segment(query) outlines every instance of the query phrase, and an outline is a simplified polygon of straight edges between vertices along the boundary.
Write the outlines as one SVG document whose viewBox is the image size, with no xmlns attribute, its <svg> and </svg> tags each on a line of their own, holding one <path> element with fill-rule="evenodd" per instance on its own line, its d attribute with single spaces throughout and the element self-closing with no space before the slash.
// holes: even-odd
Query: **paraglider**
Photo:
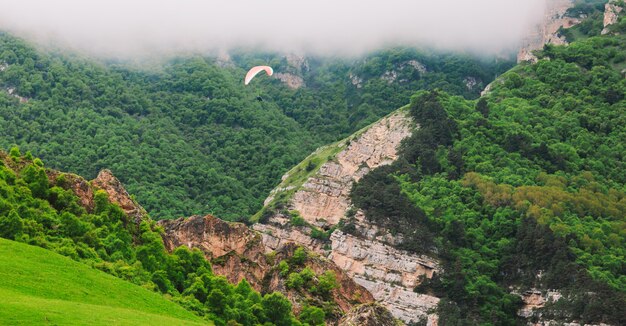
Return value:
<svg viewBox="0 0 626 326">
<path fill-rule="evenodd" d="M 251 68 L 246 75 L 245 78 L 244 85 L 248 85 L 250 82 L 259 72 L 264 71 L 266 72 L 268 76 L 272 76 L 273 74 L 273 70 L 271 67 L 267 66 L 256 66 L 252 68 Z"/>
</svg>

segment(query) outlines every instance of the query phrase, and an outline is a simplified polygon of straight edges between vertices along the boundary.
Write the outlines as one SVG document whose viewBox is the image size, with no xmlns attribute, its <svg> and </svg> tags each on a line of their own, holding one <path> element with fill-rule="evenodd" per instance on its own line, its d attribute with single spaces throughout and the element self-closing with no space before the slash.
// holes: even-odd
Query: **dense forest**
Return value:
<svg viewBox="0 0 626 326">
<path fill-rule="evenodd" d="M 489 323 L 503 325 L 518 323 L 516 312 L 522 305 L 518 293 L 531 289 L 556 289 L 564 298 L 546 305 L 541 319 L 626 325 L 626 81 L 624 74 L 626 66 L 626 19 L 622 17 L 620 22 L 611 27 L 613 35 L 599 36 L 600 30 L 576 28 L 571 34 L 578 36 L 570 46 L 546 46 L 540 54 L 539 63 L 519 65 L 496 80 L 490 93 L 474 102 L 439 91 L 421 92 L 412 97 L 410 107 L 412 118 L 421 126 L 402 145 L 400 159 L 393 165 L 375 169 L 354 186 L 351 195 L 354 204 L 365 211 L 368 219 L 405 235 L 404 249 L 440 257 L 446 272 L 422 283 L 414 290 L 443 297 L 439 306 L 440 322 L 446 325 Z"/>
<path fill-rule="evenodd" d="M 317 147 L 344 137 L 404 104 L 415 90 L 436 88 L 475 99 L 485 85 L 511 66 L 511 62 L 475 58 L 463 55 L 431 53 L 401 48 L 383 51 L 355 60 L 307 57 L 297 64 L 276 53 L 250 53 L 234 51 L 227 63 L 215 58 L 196 56 L 171 59 L 156 67 L 136 67 L 127 63 L 98 61 L 77 55 L 40 50 L 13 36 L 0 33 L 0 148 L 7 150 L 14 145 L 32 152 L 53 167 L 92 178 L 103 168 L 111 169 L 156 219 L 211 213 L 229 220 L 246 219 L 261 207 L 262 200 L 285 172 Z M 272 64 L 277 73 L 287 73 L 303 80 L 304 87 L 291 89 L 275 78 L 257 78 L 246 88 L 242 82 L 245 69 L 255 64 Z"/>
<path fill-rule="evenodd" d="M 219 325 L 252 325 L 268 323 L 276 325 L 302 325 L 292 314 L 291 303 L 281 293 L 270 293 L 263 295 L 257 292 L 244 280 L 233 286 L 225 277 L 214 275 L 210 264 L 198 249 L 191 250 L 183 245 L 168 255 L 156 223 L 147 218 L 136 220 L 127 215 L 120 207 L 110 202 L 106 192 L 99 190 L 94 194 L 94 208 L 88 209 L 79 203 L 79 199 L 69 185 L 78 176 L 67 174 L 60 174 L 51 182 L 41 159 L 33 158 L 29 151 L 23 157 L 18 148 L 14 146 L 9 155 L 0 151 L 0 237 L 18 241 L 42 247 L 69 257 L 120 278 L 158 292 L 187 309 Z M 305 308 L 299 317 L 305 325 L 318 325 L 320 312 L 322 323 L 324 314 L 321 309 L 312 306 Z"/>
</svg>

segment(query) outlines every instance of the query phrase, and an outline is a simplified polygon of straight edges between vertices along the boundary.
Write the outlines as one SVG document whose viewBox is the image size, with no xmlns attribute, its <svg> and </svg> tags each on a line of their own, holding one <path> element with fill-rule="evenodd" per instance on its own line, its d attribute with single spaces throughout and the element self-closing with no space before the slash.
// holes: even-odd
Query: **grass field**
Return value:
<svg viewBox="0 0 626 326">
<path fill-rule="evenodd" d="M 44 249 L 0 238 L 0 325 L 149 325 L 204 325 L 208 323 L 158 294 L 94 269 L 65 257 Z"/>
</svg>

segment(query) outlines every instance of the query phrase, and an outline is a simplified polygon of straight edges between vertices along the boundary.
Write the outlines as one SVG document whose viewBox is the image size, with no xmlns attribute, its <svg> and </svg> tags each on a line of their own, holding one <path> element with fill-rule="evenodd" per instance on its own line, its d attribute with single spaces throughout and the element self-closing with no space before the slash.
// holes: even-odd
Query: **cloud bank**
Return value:
<svg viewBox="0 0 626 326">
<path fill-rule="evenodd" d="M 109 0 L 0 0 L 0 29 L 50 45 L 73 48 L 101 55 L 123 56 L 175 52 L 225 50 L 235 47 L 261 48 L 265 50 L 343 54 L 355 54 L 388 45 L 429 46 L 452 50 L 465 50 L 493 53 L 514 48 L 526 32 L 541 19 L 546 0 L 315 0 Z"/>
</svg>

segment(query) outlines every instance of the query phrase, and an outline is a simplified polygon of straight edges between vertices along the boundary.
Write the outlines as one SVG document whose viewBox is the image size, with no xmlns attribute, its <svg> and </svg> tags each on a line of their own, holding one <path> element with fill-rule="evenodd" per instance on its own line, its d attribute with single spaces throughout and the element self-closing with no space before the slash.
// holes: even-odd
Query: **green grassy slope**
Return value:
<svg viewBox="0 0 626 326">
<path fill-rule="evenodd" d="M 47 250 L 0 238 L 0 315 L 0 324 L 18 324 L 33 325 L 37 324 L 144 325 L 150 324 L 187 325 L 198 325 L 207 323 L 178 305 L 165 299 L 160 295 L 104 273 Z"/>
</svg>

